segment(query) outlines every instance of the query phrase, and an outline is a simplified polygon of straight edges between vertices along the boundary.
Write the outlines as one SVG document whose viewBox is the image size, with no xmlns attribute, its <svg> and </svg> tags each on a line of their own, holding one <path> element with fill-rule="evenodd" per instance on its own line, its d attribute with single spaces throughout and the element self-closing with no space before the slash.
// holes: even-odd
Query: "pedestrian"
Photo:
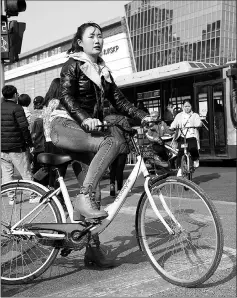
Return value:
<svg viewBox="0 0 237 298">
<path fill-rule="evenodd" d="M 118 192 L 122 189 L 123 183 L 123 177 L 124 169 L 126 164 L 127 156 L 130 151 L 129 146 L 129 144 L 124 144 L 124 148 L 111 164 L 110 167 L 109 177 L 110 181 L 110 196 L 114 196 L 116 195 L 116 191 L 115 182 L 117 182 L 117 192 Z M 116 123 L 121 126 L 125 129 L 129 131 L 131 130 L 131 127 L 126 117 L 118 114 L 118 112 L 111 106 L 109 110 L 109 114 L 103 119 L 109 124 L 112 123 Z M 119 129 L 113 128 L 116 129 L 118 133 L 122 135 L 122 137 L 125 133 L 121 130 Z"/>
<path fill-rule="evenodd" d="M 31 135 L 34 147 L 33 155 L 32 168 L 32 172 L 34 176 L 35 181 L 39 182 L 47 187 L 48 183 L 48 173 L 44 166 L 39 163 L 37 159 L 39 154 L 44 152 L 45 142 L 44 130 L 43 125 L 43 114 L 44 98 L 41 96 L 36 96 L 33 101 L 34 108 L 34 112 L 32 116 L 31 131 Z M 41 172 L 45 172 L 45 175 L 39 175 L 39 173 L 43 173 Z"/>
<path fill-rule="evenodd" d="M 55 146 L 52 142 L 50 136 L 50 123 L 49 121 L 51 113 L 58 107 L 59 103 L 60 78 L 55 78 L 51 83 L 49 88 L 45 96 L 44 100 L 43 121 L 43 128 L 45 139 L 45 145 L 44 147 L 45 153 L 62 154 L 63 150 Z M 54 188 L 58 187 L 58 184 L 56 182 L 56 175 L 55 171 L 51 168 L 48 170 L 49 176 L 49 187 Z M 66 173 L 67 168 L 67 164 L 60 168 L 61 172 L 61 175 L 64 177 Z"/>
<path fill-rule="evenodd" d="M 51 137 L 52 141 L 55 145 L 64 149 L 76 152 L 80 155 L 81 153 L 94 155 L 91 161 L 82 186 L 74 206 L 76 219 L 77 214 L 79 219 L 81 215 L 88 219 L 100 219 L 105 218 L 109 215 L 105 211 L 100 209 L 100 198 L 96 197 L 96 189 L 99 182 L 105 171 L 120 152 L 122 146 L 124 145 L 125 139 L 116 139 L 109 130 L 104 131 L 97 125 L 102 125 L 103 121 L 103 109 L 105 97 L 117 109 L 119 113 L 145 121 L 148 114 L 134 107 L 124 96 L 115 84 L 111 73 L 100 56 L 103 46 L 103 42 L 102 31 L 99 25 L 92 23 L 85 23 L 78 28 L 72 42 L 72 46 L 68 53 L 68 59 L 64 64 L 60 73 L 61 81 L 60 106 L 51 116 Z M 100 247 L 100 243 L 98 235 L 93 237 L 87 246 L 84 261 L 86 265 L 92 263 L 102 267 L 109 267 L 114 266 L 114 261 L 106 257 Z"/>
<path fill-rule="evenodd" d="M 29 111 L 29 106 L 31 102 L 31 99 L 29 95 L 27 94 L 21 94 L 18 98 L 18 104 L 19 104 L 23 107 L 29 126 L 29 130 L 31 126 L 31 120 L 32 114 L 30 110 Z M 31 152 L 30 153 L 29 148 L 26 149 L 28 156 L 29 154 L 29 158 L 30 164 L 31 164 L 33 160 L 33 156 Z"/>
<path fill-rule="evenodd" d="M 171 124 L 174 118 L 174 111 L 172 102 L 169 102 L 167 105 L 167 106 L 164 113 L 164 120 L 168 126 Z"/>
<path fill-rule="evenodd" d="M 31 124 L 31 120 L 32 114 L 30 110 L 29 111 L 29 106 L 31 103 L 31 99 L 29 95 L 27 94 L 21 94 L 18 99 L 18 104 L 19 104 L 23 107 L 27 120 L 29 124 L 29 128 Z"/>
<path fill-rule="evenodd" d="M 157 111 L 152 111 L 150 114 L 152 121 L 154 121 L 154 125 L 150 127 L 149 128 L 146 133 L 146 136 L 148 139 L 152 144 L 152 148 L 156 155 L 155 162 L 162 167 L 166 167 L 165 168 L 169 166 L 168 161 L 169 157 L 167 151 L 161 138 L 162 137 L 166 134 L 172 135 L 173 133 L 165 122 L 160 119 L 160 114 L 159 110 Z"/>
<path fill-rule="evenodd" d="M 148 108 L 144 105 L 143 101 L 139 101 L 137 107 L 139 109 L 149 114 L 149 112 Z"/>
<path fill-rule="evenodd" d="M 174 121 L 171 123 L 170 128 L 171 129 L 182 128 L 182 131 L 178 129 L 175 139 L 177 142 L 179 151 L 177 157 L 177 165 L 178 169 L 177 176 L 182 176 L 181 159 L 184 153 L 184 149 L 180 147 L 184 142 L 184 138 L 185 134 L 188 146 L 188 151 L 190 152 L 193 162 L 195 168 L 199 167 L 199 154 L 200 144 L 199 133 L 198 128 L 202 126 L 202 122 L 200 116 L 196 113 L 192 111 L 192 106 L 190 100 L 186 99 L 183 102 L 183 111 L 176 115 Z M 196 128 L 191 128 L 187 130 L 185 127 L 198 127 Z"/>
<path fill-rule="evenodd" d="M 14 171 L 14 167 L 16 168 L 23 179 L 28 180 L 33 180 L 30 165 L 29 156 L 27 153 L 27 147 L 32 151 L 33 149 L 33 145 L 31 137 L 28 123 L 22 106 L 16 103 L 19 95 L 15 86 L 11 85 L 5 85 L 2 89 L 2 94 L 4 99 L 1 104 L 1 158 L 2 180 L 2 184 L 13 180 Z M 14 192 L 9 193 L 9 204 L 12 205 L 14 204 L 15 196 Z M 38 202 L 38 197 L 30 197 L 30 203 L 34 203 Z"/>
</svg>

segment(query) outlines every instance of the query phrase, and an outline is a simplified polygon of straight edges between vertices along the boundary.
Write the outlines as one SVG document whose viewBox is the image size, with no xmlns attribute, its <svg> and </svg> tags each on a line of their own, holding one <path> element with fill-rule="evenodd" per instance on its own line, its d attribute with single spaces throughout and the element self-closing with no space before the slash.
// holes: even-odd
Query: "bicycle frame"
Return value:
<svg viewBox="0 0 237 298">
<path fill-rule="evenodd" d="M 94 234 L 103 232 L 106 228 L 113 220 L 121 208 L 125 201 L 130 190 L 133 186 L 138 176 L 142 173 L 145 179 L 144 186 L 145 191 L 147 195 L 152 208 L 159 219 L 163 224 L 166 228 L 169 234 L 174 234 L 174 231 L 171 229 L 163 218 L 156 206 L 148 186 L 150 178 L 151 178 L 144 161 L 141 155 L 137 155 L 137 162 L 129 176 L 118 195 L 115 199 L 114 202 L 107 206 L 104 210 L 108 212 L 108 217 L 104 219 L 97 225 L 91 228 L 90 231 L 92 235 Z M 62 176 L 58 178 L 60 186 L 48 196 L 38 205 L 28 214 L 14 225 L 12 226 L 11 230 L 12 234 L 19 235 L 35 235 L 34 232 L 28 231 L 19 231 L 14 229 L 22 222 L 31 214 L 42 206 L 45 202 L 45 200 L 52 199 L 54 200 L 59 208 L 61 214 L 63 215 L 62 218 L 63 223 L 70 224 L 75 224 L 75 229 L 78 224 L 82 223 L 82 221 L 77 221 L 73 220 L 73 208 L 66 185 Z M 64 211 L 61 204 L 55 196 L 61 191 L 62 192 L 71 223 L 66 223 L 66 219 Z M 181 228 L 181 226 L 171 212 L 166 203 L 164 199 L 162 194 L 160 192 L 159 197 L 162 204 L 168 215 L 169 215 L 179 228 Z M 64 234 L 41 233 L 40 232 L 41 236 L 53 238 L 57 239 L 61 239 L 66 238 Z M 48 191 L 48 189 L 37 183 L 35 184 Z"/>
</svg>

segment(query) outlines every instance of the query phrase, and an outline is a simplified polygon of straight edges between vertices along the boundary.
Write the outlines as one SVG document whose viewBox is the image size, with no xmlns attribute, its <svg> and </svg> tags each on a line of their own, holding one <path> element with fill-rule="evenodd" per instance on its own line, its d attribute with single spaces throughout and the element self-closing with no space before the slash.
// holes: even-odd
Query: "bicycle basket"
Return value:
<svg viewBox="0 0 237 298">
<path fill-rule="evenodd" d="M 141 148 L 140 148 L 143 158 L 147 158 L 152 159 L 150 158 L 154 159 L 154 152 L 151 145 L 147 145 L 145 146 L 141 146 Z"/>
</svg>

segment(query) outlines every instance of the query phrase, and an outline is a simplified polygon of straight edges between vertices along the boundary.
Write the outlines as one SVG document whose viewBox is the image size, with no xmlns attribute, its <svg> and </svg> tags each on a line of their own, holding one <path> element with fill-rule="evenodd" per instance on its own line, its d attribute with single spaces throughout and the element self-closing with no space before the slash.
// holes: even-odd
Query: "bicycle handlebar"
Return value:
<svg viewBox="0 0 237 298">
<path fill-rule="evenodd" d="M 183 127 L 170 128 L 170 130 L 176 130 L 181 129 L 179 130 L 186 129 L 194 128 L 197 129 L 201 127 L 197 126 L 186 126 L 188 127 L 185 126 Z"/>
<path fill-rule="evenodd" d="M 106 124 L 98 125 L 96 127 L 104 129 L 106 129 L 110 127 L 117 127 L 123 131 L 123 132 L 127 133 L 131 136 L 134 136 L 137 132 L 137 130 L 135 129 L 128 130 L 126 129 L 122 126 L 116 123 L 111 124 L 105 123 Z"/>
</svg>

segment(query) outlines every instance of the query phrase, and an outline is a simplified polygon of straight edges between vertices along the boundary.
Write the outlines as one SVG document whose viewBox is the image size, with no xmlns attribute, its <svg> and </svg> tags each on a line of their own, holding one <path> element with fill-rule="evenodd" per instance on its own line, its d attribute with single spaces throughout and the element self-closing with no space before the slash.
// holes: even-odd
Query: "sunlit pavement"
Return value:
<svg viewBox="0 0 237 298">
<path fill-rule="evenodd" d="M 236 194 L 236 168 L 231 168 L 201 167 L 196 172 L 194 178 L 198 181 L 200 186 L 206 190 L 212 198 L 222 221 L 225 244 L 223 257 L 218 269 L 215 273 L 201 288 L 193 289 L 187 289 L 174 286 L 162 279 L 149 264 L 146 259 L 139 250 L 135 235 L 135 215 L 136 205 L 142 191 L 141 184 L 142 179 L 139 178 L 122 209 L 115 219 L 111 224 L 100 236 L 101 242 L 105 245 L 111 256 L 116 257 L 117 261 L 117 267 L 107 270 L 99 270 L 95 268 L 88 268 L 84 267 L 83 258 L 84 250 L 70 254 L 67 258 L 63 258 L 59 255 L 54 264 L 44 275 L 28 285 L 16 286 L 2 286 L 2 296 L 29 297 L 122 297 L 126 296 L 133 297 L 205 297 L 236 297 Z M 101 184 L 102 194 L 102 205 L 106 205 L 114 201 L 109 195 L 108 180 L 102 180 Z M 77 194 L 76 184 L 76 180 L 72 178 L 73 175 L 69 169 L 68 175 L 66 178 L 71 195 Z M 126 169 L 125 176 L 129 174 L 129 169 Z"/>
</svg>

